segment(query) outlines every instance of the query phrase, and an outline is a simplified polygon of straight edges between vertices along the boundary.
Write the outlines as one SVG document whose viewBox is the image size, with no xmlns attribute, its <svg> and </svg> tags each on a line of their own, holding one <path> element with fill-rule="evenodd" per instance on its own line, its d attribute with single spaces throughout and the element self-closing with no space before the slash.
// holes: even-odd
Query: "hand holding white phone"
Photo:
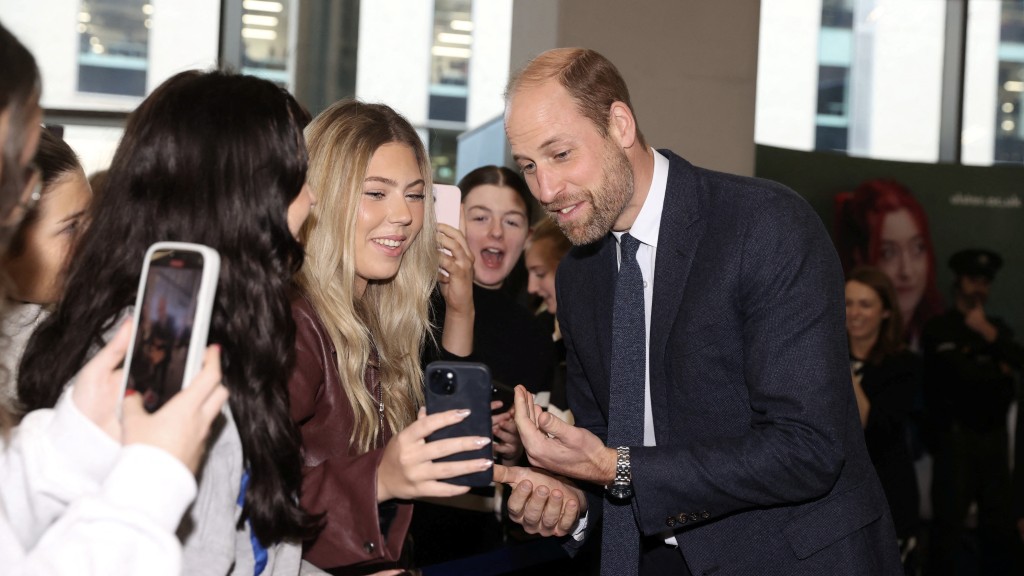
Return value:
<svg viewBox="0 0 1024 576">
<path fill-rule="evenodd" d="M 220 257 L 214 249 L 198 244 L 167 242 L 157 242 L 146 251 L 134 312 L 131 340 L 133 344 L 125 361 L 124 387 L 139 393 L 147 410 L 154 412 L 193 379 L 202 365 L 220 270 Z"/>
</svg>

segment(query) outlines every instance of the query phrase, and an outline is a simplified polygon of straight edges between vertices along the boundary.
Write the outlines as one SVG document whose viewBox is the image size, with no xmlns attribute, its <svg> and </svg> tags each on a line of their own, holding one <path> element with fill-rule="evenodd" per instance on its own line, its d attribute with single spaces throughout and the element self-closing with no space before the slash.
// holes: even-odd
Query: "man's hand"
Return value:
<svg viewBox="0 0 1024 576">
<path fill-rule="evenodd" d="M 998 330 L 994 325 L 989 322 L 981 305 L 977 305 L 967 311 L 963 318 L 966 326 L 980 335 L 988 342 L 994 342 L 998 336 Z"/>
<path fill-rule="evenodd" d="M 600 439 L 588 430 L 572 426 L 534 404 L 533 397 L 521 384 L 515 388 L 515 422 L 530 463 L 534 465 L 571 478 L 588 481 L 600 485 L 610 484 L 614 479 L 617 456 L 615 449 L 606 447 Z"/>
<path fill-rule="evenodd" d="M 557 478 L 540 470 L 522 467 L 510 467 L 494 465 L 494 481 L 510 485 L 513 489 L 507 500 L 510 518 L 521 525 L 527 533 L 545 536 L 563 536 L 571 533 L 580 516 L 587 508 L 587 502 L 583 492 L 566 480 Z"/>
</svg>

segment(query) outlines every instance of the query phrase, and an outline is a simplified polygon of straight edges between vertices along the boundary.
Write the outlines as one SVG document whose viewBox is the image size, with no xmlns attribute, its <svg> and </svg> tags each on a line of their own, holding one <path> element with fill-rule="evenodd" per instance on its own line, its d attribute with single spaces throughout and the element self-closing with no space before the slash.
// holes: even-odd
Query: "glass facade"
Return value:
<svg viewBox="0 0 1024 576">
<path fill-rule="evenodd" d="M 1024 163 L 1024 2 L 1018 0 L 1003 2 L 1000 18 L 1000 37 L 995 122 L 994 162 L 1019 164 Z"/>
<path fill-rule="evenodd" d="M 153 6 L 144 0 L 83 0 L 78 15 L 78 70 L 77 91 L 141 97 L 146 93 L 148 63 L 149 33 L 152 23 Z"/>
<path fill-rule="evenodd" d="M 949 161 L 977 165 L 1024 162 L 1024 0 L 927 2 L 912 0 L 825 0 L 799 4 L 784 0 L 763 0 L 757 105 L 757 143 L 803 150 L 826 150 L 872 158 L 921 162 Z M 804 56 L 812 45 L 818 49 L 814 63 Z"/>
<path fill-rule="evenodd" d="M 291 88 L 293 83 L 292 68 L 289 64 L 291 52 L 289 45 L 291 37 L 290 26 L 293 4 L 292 0 L 244 0 L 242 4 L 241 27 L 241 68 L 243 73 L 261 77 L 272 81 L 286 88 Z"/>
</svg>

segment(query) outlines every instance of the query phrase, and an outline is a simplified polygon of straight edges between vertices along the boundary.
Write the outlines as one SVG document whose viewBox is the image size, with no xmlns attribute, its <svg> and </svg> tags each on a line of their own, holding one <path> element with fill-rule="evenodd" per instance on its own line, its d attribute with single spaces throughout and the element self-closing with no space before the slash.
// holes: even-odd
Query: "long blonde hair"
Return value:
<svg viewBox="0 0 1024 576">
<path fill-rule="evenodd" d="M 377 401 L 363 383 L 370 352 L 375 348 L 379 356 L 384 415 L 390 430 L 398 432 L 415 419 L 417 410 L 423 402 L 421 352 L 429 326 L 428 301 L 436 282 L 438 256 L 429 159 L 418 135 L 406 119 L 386 105 L 341 100 L 317 116 L 305 131 L 310 158 L 308 182 L 317 198 L 317 208 L 303 226 L 299 236 L 306 248 L 306 260 L 296 279 L 323 322 L 336 349 L 340 380 L 354 413 L 353 437 L 348 441 L 362 453 L 374 448 L 380 436 Z M 423 227 L 403 257 L 398 273 L 390 280 L 369 282 L 360 300 L 355 293 L 355 227 L 367 169 L 374 153 L 388 142 L 408 145 L 415 154 L 426 188 Z"/>
</svg>

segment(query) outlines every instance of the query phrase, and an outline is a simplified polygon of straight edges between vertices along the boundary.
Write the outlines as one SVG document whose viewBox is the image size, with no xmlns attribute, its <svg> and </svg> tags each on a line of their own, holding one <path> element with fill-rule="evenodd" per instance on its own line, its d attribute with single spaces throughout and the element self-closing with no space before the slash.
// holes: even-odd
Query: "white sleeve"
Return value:
<svg viewBox="0 0 1024 576">
<path fill-rule="evenodd" d="M 71 503 L 84 496 L 95 494 L 114 465 L 121 449 L 120 445 L 82 414 L 72 400 L 69 386 L 54 408 L 30 412 L 18 427 L 13 429 L 7 445 L 0 453 L 0 499 L 12 529 L 24 549 L 32 549 L 45 530 L 63 514 Z"/>
<path fill-rule="evenodd" d="M 139 574 L 176 576 L 180 573 L 181 547 L 173 532 L 181 516 L 195 495 L 196 487 L 192 474 L 177 460 L 164 451 L 150 446 L 133 445 L 123 449 L 112 471 L 97 493 L 76 500 L 44 534 L 37 545 L 30 549 L 20 546 L 9 521 L 0 511 L 0 556 L 4 564 L 4 572 L 13 576 Z"/>
</svg>

